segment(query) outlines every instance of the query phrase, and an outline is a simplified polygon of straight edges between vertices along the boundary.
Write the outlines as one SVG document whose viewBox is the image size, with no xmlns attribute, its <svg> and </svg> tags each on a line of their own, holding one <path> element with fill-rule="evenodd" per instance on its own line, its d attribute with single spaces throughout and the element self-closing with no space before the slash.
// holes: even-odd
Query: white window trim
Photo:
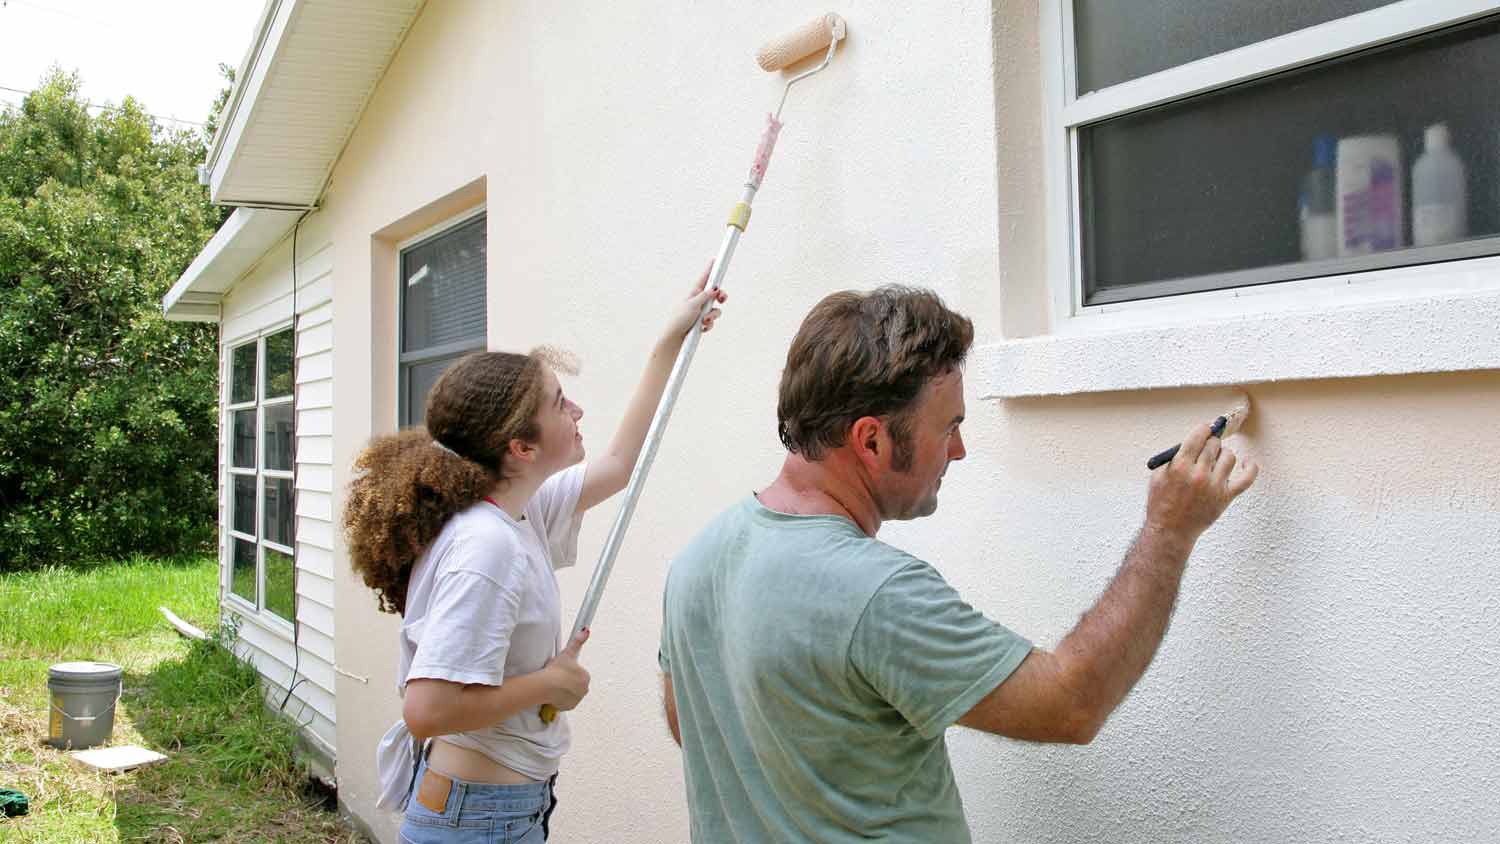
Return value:
<svg viewBox="0 0 1500 844">
<path fill-rule="evenodd" d="M 227 438 L 220 482 L 223 486 L 228 504 L 220 531 L 221 606 L 288 640 L 294 637 L 294 620 L 285 619 L 263 607 L 265 575 L 264 547 L 269 547 L 292 557 L 294 569 L 297 564 L 295 549 L 260 537 L 264 529 L 264 478 L 294 479 L 294 471 L 261 469 L 264 462 L 265 407 L 295 402 L 297 360 L 293 360 L 293 393 L 272 398 L 264 396 L 267 387 L 265 342 L 268 337 L 289 330 L 296 331 L 294 320 L 284 319 L 258 330 L 244 333 L 221 343 L 221 358 L 224 362 L 223 381 L 224 408 L 220 423 L 228 430 L 234 411 L 252 409 L 256 411 L 255 469 L 232 466 L 233 454 L 232 430 Z M 230 404 L 228 400 L 232 392 L 233 350 L 252 343 L 257 347 L 256 394 L 254 400 Z M 236 539 L 253 543 L 256 548 L 256 598 L 251 602 L 232 591 L 234 543 Z M 233 528 L 233 489 L 230 478 L 237 475 L 255 477 L 256 483 L 254 524 L 257 534 L 249 536 Z M 292 541 L 295 547 L 295 512 Z"/>
<path fill-rule="evenodd" d="M 1161 387 L 1242 384 L 1274 380 L 1487 369 L 1500 366 L 1500 354 L 1477 340 L 1494 336 L 1494 318 L 1500 311 L 1500 255 L 1084 307 L 1081 301 L 1082 240 L 1074 224 L 1081 217 L 1077 129 L 1084 124 L 1499 12 L 1500 0 L 1407 0 L 1199 60 L 1077 97 L 1070 0 L 1048 0 L 1041 19 L 1044 143 L 1048 335 L 993 344 L 974 350 L 985 397 L 999 398 Z M 1452 345 L 1417 334 L 1411 347 L 1402 347 L 1400 325 L 1425 324 L 1434 312 L 1446 315 L 1439 334 L 1464 341 Z M 1362 354 L 1347 361 L 1303 333 L 1301 320 L 1315 319 L 1330 343 L 1340 338 Z M 1216 349 L 1236 364 L 1206 363 Z"/>
<path fill-rule="evenodd" d="M 401 411 L 403 397 L 401 376 L 402 362 L 402 335 L 404 328 L 403 292 L 400 286 L 404 283 L 401 267 L 404 253 L 408 248 L 458 227 L 487 212 L 487 202 L 482 202 L 477 205 L 463 211 L 398 242 L 394 250 L 395 269 L 393 274 L 398 286 L 395 292 L 396 315 L 395 328 L 396 332 L 395 343 L 394 369 L 391 373 L 395 399 L 391 410 L 392 414 L 390 421 L 393 430 L 402 430 Z M 484 340 L 476 351 L 487 349 L 489 336 L 488 315 L 486 315 L 486 327 Z M 486 267 L 486 300 L 488 303 L 488 267 Z"/>
</svg>

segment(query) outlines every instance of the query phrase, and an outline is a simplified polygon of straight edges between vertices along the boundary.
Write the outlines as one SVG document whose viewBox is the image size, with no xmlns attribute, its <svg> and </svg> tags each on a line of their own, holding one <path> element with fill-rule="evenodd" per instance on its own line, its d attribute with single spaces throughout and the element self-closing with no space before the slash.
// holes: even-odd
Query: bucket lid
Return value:
<svg viewBox="0 0 1500 844">
<path fill-rule="evenodd" d="M 77 681 L 118 679 L 122 672 L 121 666 L 109 663 L 88 661 L 76 661 L 55 664 L 49 667 L 49 680 Z"/>
</svg>

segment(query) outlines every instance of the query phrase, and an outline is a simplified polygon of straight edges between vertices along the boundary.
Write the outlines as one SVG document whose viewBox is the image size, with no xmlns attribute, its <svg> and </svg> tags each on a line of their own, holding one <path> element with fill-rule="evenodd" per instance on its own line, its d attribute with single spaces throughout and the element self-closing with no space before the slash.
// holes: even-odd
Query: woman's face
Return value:
<svg viewBox="0 0 1500 844">
<path fill-rule="evenodd" d="M 583 410 L 565 395 L 555 374 L 550 367 L 543 367 L 543 403 L 538 412 L 539 439 L 537 444 L 540 452 L 539 467 L 545 469 L 547 475 L 578 463 L 584 459 L 585 451 L 578 423 L 583 415 Z"/>
</svg>

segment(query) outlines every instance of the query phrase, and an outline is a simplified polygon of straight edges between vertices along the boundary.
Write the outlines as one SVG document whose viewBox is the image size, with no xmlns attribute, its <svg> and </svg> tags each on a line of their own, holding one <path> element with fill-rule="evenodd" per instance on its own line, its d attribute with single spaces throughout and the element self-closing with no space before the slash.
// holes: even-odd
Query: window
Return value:
<svg viewBox="0 0 1500 844">
<path fill-rule="evenodd" d="M 453 362 L 471 352 L 484 350 L 486 342 L 486 218 L 483 213 L 403 248 L 400 253 L 400 345 L 398 386 L 400 427 L 423 424 L 427 396 L 440 374 Z"/>
<path fill-rule="evenodd" d="M 229 502 L 227 592 L 254 612 L 264 611 L 292 623 L 294 611 L 294 491 L 293 487 L 294 387 L 293 329 L 287 328 L 232 347 L 229 351 L 229 400 L 224 420 L 229 432 L 228 487 Z"/>
<path fill-rule="evenodd" d="M 1067 248 L 1067 312 L 1124 302 L 1500 255 L 1500 3 L 1468 0 L 1065 0 L 1059 4 L 1064 48 L 1058 57 L 1062 86 L 1056 141 L 1067 149 L 1054 157 L 1054 189 L 1066 192 L 1066 236 L 1055 248 Z"/>
</svg>

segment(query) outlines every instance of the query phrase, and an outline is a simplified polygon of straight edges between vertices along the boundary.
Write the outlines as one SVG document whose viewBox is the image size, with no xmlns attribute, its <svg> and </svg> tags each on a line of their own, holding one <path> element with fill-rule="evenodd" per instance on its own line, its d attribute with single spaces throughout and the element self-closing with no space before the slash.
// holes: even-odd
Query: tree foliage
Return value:
<svg viewBox="0 0 1500 844">
<path fill-rule="evenodd" d="M 165 130 L 133 98 L 103 111 L 86 107 L 77 76 L 53 70 L 20 106 L 0 111 L 0 571 L 47 562 L 85 561 L 135 552 L 158 553 L 199 549 L 212 537 L 215 525 L 217 363 L 216 325 L 167 322 L 160 313 L 160 300 L 223 220 L 196 179 L 195 165 L 204 159 L 204 138 L 197 133 Z"/>
</svg>

